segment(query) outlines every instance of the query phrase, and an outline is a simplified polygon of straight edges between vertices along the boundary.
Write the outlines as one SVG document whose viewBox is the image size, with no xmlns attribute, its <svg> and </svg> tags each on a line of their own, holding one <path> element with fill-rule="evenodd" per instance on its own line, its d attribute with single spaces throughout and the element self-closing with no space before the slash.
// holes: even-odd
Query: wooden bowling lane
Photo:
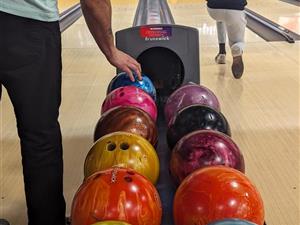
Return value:
<svg viewBox="0 0 300 225">
<path fill-rule="evenodd" d="M 207 15 L 205 2 L 197 3 L 186 1 L 178 4 L 170 4 L 176 23 L 197 27 L 200 33 L 201 60 L 201 83 L 212 89 L 220 99 L 223 112 L 230 122 L 234 139 L 244 153 L 246 164 L 246 173 L 258 187 L 264 199 L 267 225 L 276 225 L 299 224 L 299 115 L 299 42 L 292 45 L 284 42 L 268 43 L 247 29 L 246 34 L 247 45 L 244 56 L 246 72 L 241 80 L 233 80 L 230 69 L 232 60 L 228 53 L 226 65 L 216 65 L 213 60 L 217 52 L 217 35 L 214 21 Z M 262 2 L 257 2 L 258 9 Z"/>
<path fill-rule="evenodd" d="M 248 8 L 262 15 L 284 27 L 296 33 L 300 34 L 300 11 L 299 6 L 287 3 L 287 2 L 279 0 L 266 0 L 262 1 L 258 0 L 250 0 L 248 6 Z"/>
<path fill-rule="evenodd" d="M 234 139 L 244 153 L 246 162 L 246 173 L 257 186 L 262 194 L 265 204 L 267 225 L 299 225 L 299 143 L 299 95 L 299 43 L 292 45 L 285 43 L 267 43 L 250 31 L 246 31 L 247 48 L 244 56 L 246 71 L 242 80 L 233 80 L 230 69 L 231 58 L 228 53 L 227 64 L 219 66 L 214 63 L 214 57 L 217 51 L 215 25 L 206 12 L 205 1 L 185 0 L 169 0 L 175 21 L 179 24 L 197 27 L 200 33 L 201 61 L 201 82 L 216 93 L 222 105 L 222 111 L 230 122 Z M 115 69 L 109 65 L 90 35 L 82 17 L 62 34 L 63 53 L 63 84 L 62 89 L 63 95 L 60 118 L 63 136 L 65 167 L 65 194 L 69 213 L 72 199 L 83 178 L 83 165 L 85 157 L 92 143 L 93 130 L 100 115 L 100 107 L 105 95 L 107 84 L 115 73 Z M 27 225 L 20 152 L 13 110 L 4 89 L 0 106 L 0 195 L 0 217 L 8 218 L 12 225 Z M 137 1 L 125 0 L 113 0 L 113 31 L 131 26 L 133 19 Z"/>
<path fill-rule="evenodd" d="M 58 8 L 60 13 L 61 13 L 66 10 L 73 6 L 74 6 L 74 5 L 79 3 L 79 0 L 58 0 Z"/>
</svg>

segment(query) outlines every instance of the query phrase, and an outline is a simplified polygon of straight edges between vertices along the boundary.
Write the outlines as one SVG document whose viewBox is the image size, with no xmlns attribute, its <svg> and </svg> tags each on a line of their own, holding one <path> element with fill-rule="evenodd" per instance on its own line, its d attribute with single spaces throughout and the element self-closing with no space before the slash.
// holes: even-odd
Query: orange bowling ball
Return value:
<svg viewBox="0 0 300 225">
<path fill-rule="evenodd" d="M 157 191 L 151 182 L 146 179 L 145 177 L 130 169 L 120 168 L 115 168 L 96 173 L 86 179 L 77 192 L 73 200 L 71 212 L 71 225 L 90 225 L 99 221 L 112 220 L 123 221 L 133 225 L 160 225 L 161 221 L 162 211 L 160 199 Z"/>
<path fill-rule="evenodd" d="M 247 220 L 258 225 L 264 225 L 264 208 L 262 199 L 257 189 L 244 174 L 232 168 L 221 166 L 213 166 L 197 170 L 185 179 L 179 187 L 175 196 L 173 210 L 175 225 L 206 225 L 217 220 L 232 218 Z"/>
<path fill-rule="evenodd" d="M 135 170 L 146 177 L 154 184 L 156 183 L 159 175 L 159 159 L 155 150 L 151 144 L 147 140 L 140 136 L 131 133 L 123 132 L 116 132 L 104 136 L 97 141 L 92 147 L 87 156 L 85 160 L 84 169 L 85 178 L 98 171 L 105 170 L 115 166 L 130 168 Z"/>
</svg>

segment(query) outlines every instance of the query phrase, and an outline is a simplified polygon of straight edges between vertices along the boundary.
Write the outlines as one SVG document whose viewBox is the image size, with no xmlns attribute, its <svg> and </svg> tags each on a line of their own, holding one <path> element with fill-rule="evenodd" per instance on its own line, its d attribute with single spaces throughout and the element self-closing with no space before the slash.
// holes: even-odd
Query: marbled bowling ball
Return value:
<svg viewBox="0 0 300 225">
<path fill-rule="evenodd" d="M 220 220 L 207 224 L 210 225 L 258 225 L 256 224 L 245 220 L 235 219 L 223 219 L 225 220 Z"/>
<path fill-rule="evenodd" d="M 85 180 L 77 192 L 73 200 L 71 212 L 71 225 L 89 225 L 99 221 L 112 220 L 120 220 L 133 225 L 160 225 L 161 223 L 162 211 L 160 199 L 157 191 L 151 182 L 146 179 L 145 177 L 130 169 L 118 168 L 114 168 L 96 173 Z"/>
<path fill-rule="evenodd" d="M 145 139 L 141 136 L 126 132 L 116 132 L 114 133 L 108 134 L 99 139 L 92 147 L 86 157 L 84 167 L 84 173 L 86 178 L 96 172 L 99 171 L 108 169 L 114 166 L 129 168 L 133 169 L 149 179 L 154 185 L 158 179 L 159 173 L 159 160 L 156 152 L 152 145 Z"/>
<path fill-rule="evenodd" d="M 200 85 L 193 83 L 189 83 L 187 84 L 182 86 L 173 92 L 169 97 L 165 105 L 164 110 L 166 122 L 168 123 L 170 120 L 178 111 L 187 106 L 196 104 L 200 104 L 208 106 L 218 111 L 220 111 L 220 104 L 215 94 L 209 89 L 201 85 Z"/>
<path fill-rule="evenodd" d="M 238 147 L 230 137 L 219 132 L 207 130 L 200 130 L 191 133 L 183 137 L 177 144 L 174 148 L 172 152 L 171 160 L 170 165 L 170 170 L 173 177 L 176 183 L 181 183 L 183 179 L 196 170 L 205 167 L 209 166 L 222 165 L 236 169 L 244 173 L 245 171 L 244 159 L 242 153 Z"/>
<path fill-rule="evenodd" d="M 152 119 L 156 122 L 157 116 L 157 108 L 155 102 L 150 95 L 149 95 L 141 89 L 134 86 L 124 86 L 126 87 L 121 87 L 114 90 L 106 96 L 106 97 L 102 105 L 101 113 L 103 114 L 104 113 L 110 109 L 119 106 L 131 106 L 136 107 L 141 109 L 150 115 Z"/>
<path fill-rule="evenodd" d="M 213 166 L 197 170 L 185 179 L 179 187 L 175 195 L 173 212 L 174 216 L 174 221 L 176 225 L 206 225 L 214 221 L 231 218 L 246 220 L 260 225 L 264 225 L 264 208 L 262 199 L 257 189 L 245 175 L 239 171 L 228 167 L 220 166 Z"/>
<path fill-rule="evenodd" d="M 149 78 L 149 77 L 144 74 L 142 74 L 142 78 L 143 78 L 140 82 L 140 79 L 139 81 L 136 74 L 134 74 L 135 81 L 133 82 L 132 82 L 127 74 L 128 73 L 122 72 L 120 73 L 112 79 L 109 85 L 107 90 L 107 94 L 108 94 L 112 91 L 120 87 L 129 86 L 134 86 L 140 88 L 146 92 L 156 101 L 156 90 L 152 82 Z"/>
<path fill-rule="evenodd" d="M 170 148 L 172 149 L 181 138 L 187 134 L 197 130 L 215 130 L 223 133 L 229 136 L 231 135 L 230 127 L 228 121 L 222 113 L 211 108 L 210 107 L 198 104 L 188 106 L 180 110 L 170 121 L 168 126 L 167 137 L 167 141 Z"/>
<path fill-rule="evenodd" d="M 127 223 L 126 222 L 118 221 L 101 221 L 103 222 L 99 222 L 92 224 L 95 225 L 131 225 Z"/>
<path fill-rule="evenodd" d="M 139 135 L 143 137 L 149 141 L 153 146 L 156 146 L 158 139 L 158 133 L 156 125 L 152 118 L 148 114 L 142 110 L 138 108 L 129 106 L 118 106 L 120 107 L 115 107 L 109 110 L 102 115 L 97 124 L 95 129 L 94 136 L 94 141 L 95 143 L 98 139 L 107 134 L 119 131 L 123 131 Z"/>
</svg>

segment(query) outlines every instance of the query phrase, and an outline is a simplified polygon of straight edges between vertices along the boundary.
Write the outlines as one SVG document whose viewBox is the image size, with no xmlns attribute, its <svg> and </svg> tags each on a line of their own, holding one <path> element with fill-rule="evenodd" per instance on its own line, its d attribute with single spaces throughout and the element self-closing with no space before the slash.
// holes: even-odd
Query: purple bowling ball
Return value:
<svg viewBox="0 0 300 225">
<path fill-rule="evenodd" d="M 220 105 L 218 100 L 216 96 L 212 91 L 205 87 L 194 83 L 189 83 L 187 84 L 182 86 L 178 89 L 173 92 L 167 100 L 166 105 L 165 103 L 164 111 L 166 122 L 169 123 L 169 121 L 178 111 L 187 106 L 194 104 L 200 104 L 208 106 L 218 111 L 220 111 Z"/>
<path fill-rule="evenodd" d="M 204 167 L 211 166 L 222 165 L 230 167 L 238 170 L 244 173 L 245 171 L 244 159 L 242 154 L 238 147 L 230 137 L 224 134 L 217 131 L 207 130 L 199 130 L 186 135 L 180 139 L 174 148 L 172 152 L 171 160 L 170 165 L 170 171 L 176 183 L 181 183 L 183 179 L 196 170 Z"/>
</svg>

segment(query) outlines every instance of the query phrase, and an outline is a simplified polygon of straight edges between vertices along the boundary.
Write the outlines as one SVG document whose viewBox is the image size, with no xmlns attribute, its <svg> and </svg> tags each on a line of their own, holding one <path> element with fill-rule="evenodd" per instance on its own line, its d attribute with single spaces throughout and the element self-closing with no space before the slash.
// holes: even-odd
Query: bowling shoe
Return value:
<svg viewBox="0 0 300 225">
<path fill-rule="evenodd" d="M 240 43 L 236 43 L 231 46 L 231 50 L 233 58 L 232 70 L 233 76 L 237 79 L 241 78 L 243 74 L 244 70 L 244 66 L 242 57 L 243 51 L 241 46 L 243 45 Z"/>
<path fill-rule="evenodd" d="M 236 79 L 240 79 L 242 77 L 244 70 L 244 66 L 243 62 L 242 55 L 238 56 L 233 57 L 232 71 L 233 75 Z"/>
<path fill-rule="evenodd" d="M 218 64 L 225 64 L 226 62 L 226 54 L 221 54 L 219 53 L 215 58 L 215 62 Z"/>
</svg>

